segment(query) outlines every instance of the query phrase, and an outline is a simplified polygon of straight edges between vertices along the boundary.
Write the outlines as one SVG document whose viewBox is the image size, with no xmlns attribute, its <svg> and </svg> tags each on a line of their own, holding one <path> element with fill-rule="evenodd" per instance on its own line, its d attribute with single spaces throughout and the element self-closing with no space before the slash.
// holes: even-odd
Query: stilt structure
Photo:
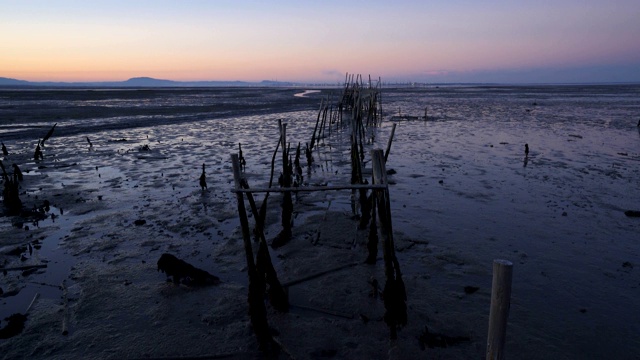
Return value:
<svg viewBox="0 0 640 360">
<path fill-rule="evenodd" d="M 397 338 L 397 330 L 407 323 L 406 304 L 406 293 L 398 260 L 395 254 L 391 221 L 390 199 L 386 171 L 386 164 L 392 142 L 390 138 L 386 150 L 378 149 L 370 151 L 371 159 L 367 160 L 365 154 L 365 144 L 369 144 L 368 137 L 374 138 L 375 129 L 380 126 L 382 115 L 380 100 L 381 80 L 374 87 L 370 78 L 368 88 L 363 84 L 362 77 L 347 74 L 347 80 L 338 104 L 331 106 L 329 98 L 322 100 L 310 140 L 305 149 L 310 174 L 314 151 L 321 157 L 319 142 L 323 145 L 329 128 L 329 134 L 347 132 L 349 141 L 351 168 L 351 176 L 348 184 L 311 186 L 302 182 L 302 170 L 300 164 L 301 142 L 296 148 L 295 161 L 291 159 L 289 143 L 287 139 L 287 124 L 278 121 L 279 139 L 272 158 L 271 173 L 268 187 L 250 188 L 243 177 L 241 161 L 236 154 L 232 155 L 236 194 L 246 256 L 249 281 L 249 305 L 251 321 L 261 347 L 265 348 L 271 341 L 263 298 L 267 294 L 274 309 L 286 311 L 289 306 L 286 288 L 296 283 L 281 284 L 272 263 L 264 233 L 267 202 L 270 193 L 282 193 L 281 231 L 271 244 L 274 248 L 282 246 L 292 238 L 293 193 L 337 191 L 351 191 L 352 209 L 359 217 L 358 229 L 368 229 L 367 257 L 362 262 L 344 265 L 376 264 L 379 242 L 384 255 L 385 275 L 384 297 L 385 309 L 384 319 L 389 328 L 391 340 Z M 250 242 L 250 233 L 245 204 L 245 194 L 256 222 L 254 231 L 258 244 Z M 278 187 L 272 187 L 276 159 L 280 146 L 282 170 Z M 259 193 L 266 193 L 261 207 L 257 207 L 254 196 Z M 364 168 L 368 161 L 371 165 L 372 177 L 366 180 Z M 378 233 L 381 234 L 382 241 L 378 242 Z M 396 130 L 393 126 L 391 137 Z"/>
</svg>

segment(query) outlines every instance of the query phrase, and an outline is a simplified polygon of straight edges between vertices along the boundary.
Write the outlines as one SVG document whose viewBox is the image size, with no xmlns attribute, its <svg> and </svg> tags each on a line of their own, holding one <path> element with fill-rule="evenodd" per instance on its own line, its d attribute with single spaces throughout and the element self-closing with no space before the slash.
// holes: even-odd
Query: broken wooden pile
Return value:
<svg viewBox="0 0 640 360">
<path fill-rule="evenodd" d="M 384 319 L 390 330 L 390 339 L 396 339 L 397 330 L 407 324 L 406 291 L 394 246 L 386 163 L 391 143 L 390 139 L 386 153 L 379 149 L 372 150 L 370 162 L 373 175 L 370 182 L 364 177 L 365 157 L 364 144 L 375 135 L 375 128 L 380 126 L 382 115 L 380 100 L 380 83 L 366 87 L 362 83 L 362 76 L 357 76 L 355 81 L 347 82 L 337 105 L 331 105 L 323 99 L 310 142 L 306 146 L 305 152 L 309 169 L 313 161 L 313 151 L 318 139 L 326 139 L 326 130 L 348 132 L 350 141 L 352 174 L 350 184 L 323 186 L 303 186 L 302 168 L 300 164 L 301 146 L 299 142 L 292 159 L 291 146 L 287 141 L 286 124 L 279 121 L 279 139 L 272 158 L 270 181 L 267 188 L 251 188 L 243 175 L 241 162 L 238 154 L 231 154 L 235 184 L 233 191 L 236 195 L 247 265 L 249 281 L 248 297 L 250 318 L 261 349 L 266 352 L 278 347 L 269 329 L 264 298 L 266 294 L 275 310 L 286 312 L 289 306 L 287 294 L 273 266 L 264 232 L 265 215 L 269 194 L 273 192 L 282 193 L 281 231 L 272 241 L 271 246 L 277 248 L 292 240 L 292 220 L 293 208 L 292 193 L 305 192 L 351 190 L 352 208 L 360 220 L 357 228 L 364 229 L 369 228 L 368 255 L 362 263 L 376 264 L 378 249 L 378 231 L 382 238 L 386 282 L 383 290 L 385 310 Z M 255 223 L 254 234 L 258 240 L 257 256 L 254 256 L 254 246 L 251 241 L 251 233 L 245 201 L 248 200 Z M 278 182 L 280 187 L 272 187 L 277 149 L 281 147 L 282 169 Z M 254 193 L 266 193 L 262 204 L 259 209 L 254 198 Z"/>
</svg>

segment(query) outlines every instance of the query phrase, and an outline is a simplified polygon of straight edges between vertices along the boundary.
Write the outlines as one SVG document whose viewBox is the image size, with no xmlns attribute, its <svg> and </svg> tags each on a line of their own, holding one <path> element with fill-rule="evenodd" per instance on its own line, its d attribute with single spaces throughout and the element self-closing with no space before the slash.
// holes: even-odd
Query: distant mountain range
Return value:
<svg viewBox="0 0 640 360">
<path fill-rule="evenodd" d="M 137 87 L 235 87 L 243 87 L 252 86 L 273 87 L 292 86 L 296 85 L 295 83 L 264 80 L 260 82 L 230 81 L 177 81 L 149 78 L 151 77 L 139 77 L 131 78 L 125 81 L 101 82 L 33 82 L 9 78 L 0 77 L 0 86 L 37 87 Z"/>
</svg>

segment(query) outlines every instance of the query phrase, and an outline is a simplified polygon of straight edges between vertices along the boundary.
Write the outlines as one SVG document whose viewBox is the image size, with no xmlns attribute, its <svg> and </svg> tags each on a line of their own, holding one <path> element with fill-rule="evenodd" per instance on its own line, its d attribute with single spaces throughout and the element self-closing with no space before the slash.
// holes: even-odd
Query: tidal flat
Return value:
<svg viewBox="0 0 640 360">
<path fill-rule="evenodd" d="M 523 359 L 635 359 L 640 352 L 640 246 L 640 218 L 625 216 L 625 211 L 640 209 L 640 85 L 546 86 L 437 86 L 382 89 L 382 124 L 369 130 L 365 151 L 387 146 L 393 124 L 396 128 L 387 163 L 394 240 L 407 292 L 408 323 L 391 342 L 384 320 L 384 302 L 372 288 L 372 279 L 384 284 L 384 264 L 367 265 L 366 231 L 358 230 L 350 191 L 299 193 L 294 197 L 293 237 L 286 245 L 269 251 L 281 282 L 286 283 L 328 270 L 336 270 L 289 287 L 290 312 L 281 314 L 267 306 L 269 324 L 285 349 L 280 358 L 354 358 L 442 359 L 483 358 L 486 350 L 493 259 L 513 261 L 513 284 L 505 351 L 508 357 Z M 247 271 L 230 158 L 242 143 L 246 178 L 252 187 L 268 186 L 272 155 L 278 142 L 278 119 L 287 124 L 287 138 L 292 147 L 310 142 L 321 102 L 336 103 L 342 89 L 283 88 L 91 89 L 0 89 L 0 139 L 10 153 L 0 158 L 9 173 L 14 162 L 21 169 L 20 196 L 25 209 L 42 209 L 45 199 L 50 205 L 44 217 L 0 216 L 0 266 L 5 269 L 42 265 L 46 267 L 0 273 L 0 327 L 6 327 L 9 314 L 29 312 L 21 333 L 0 341 L 0 354 L 9 359 L 226 357 L 253 358 L 260 356 L 247 312 Z M 332 123 L 313 150 L 314 163 L 303 162 L 305 187 L 348 184 L 351 176 L 349 130 Z M 175 284 L 156 268 L 161 254 L 170 253 L 220 278 L 218 286 L 196 287 Z M 280 195 L 270 196 L 265 236 L 271 240 L 280 230 Z M 430 347 L 425 342 L 425 331 L 461 340 L 444 347 Z M 34 148 L 55 123 L 55 131 L 42 148 L 43 160 L 34 160 Z M 198 185 L 203 163 L 206 167 L 207 190 Z"/>
</svg>

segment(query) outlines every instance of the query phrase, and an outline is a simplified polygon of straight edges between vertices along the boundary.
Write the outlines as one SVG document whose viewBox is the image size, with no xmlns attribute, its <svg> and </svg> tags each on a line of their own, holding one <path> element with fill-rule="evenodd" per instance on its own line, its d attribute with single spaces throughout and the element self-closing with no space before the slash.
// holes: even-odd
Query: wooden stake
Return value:
<svg viewBox="0 0 640 360">
<path fill-rule="evenodd" d="M 504 359 L 504 347 L 505 343 L 507 322 L 510 306 L 513 264 L 509 261 L 505 260 L 494 260 L 493 267 L 492 294 L 489 321 L 486 360 L 497 360 Z"/>
<path fill-rule="evenodd" d="M 272 264 L 266 239 L 264 235 L 264 224 L 258 210 L 252 193 L 247 191 L 247 198 L 249 201 L 252 212 L 256 221 L 256 228 L 258 231 L 258 236 L 260 243 L 258 253 L 256 260 L 256 270 L 262 281 L 262 276 L 269 287 L 268 293 L 270 301 L 272 305 L 276 310 L 284 312 L 288 311 L 289 306 L 288 295 L 279 281 L 276 271 Z M 245 189 L 249 191 L 249 186 L 245 180 L 241 183 Z"/>
<path fill-rule="evenodd" d="M 264 282 L 257 274 L 251 242 L 250 230 L 244 202 L 244 197 L 242 192 L 236 191 L 237 203 L 244 244 L 249 280 L 249 289 L 248 298 L 250 319 L 260 347 L 262 351 L 268 352 L 273 342 L 266 315 L 266 309 L 263 299 L 265 292 L 265 286 Z M 235 186 L 236 190 L 241 189 L 241 169 L 238 154 L 231 154 L 233 169 Z"/>
<path fill-rule="evenodd" d="M 281 231 L 272 242 L 271 246 L 275 248 L 279 247 L 287 243 L 291 238 L 292 219 L 293 209 L 293 205 L 291 192 L 288 191 L 283 193 L 281 223 L 282 227 Z M 279 120 L 282 151 L 282 163 L 283 167 L 282 178 L 282 182 L 281 186 L 287 188 L 291 187 L 291 168 L 289 165 L 289 152 L 286 140 L 286 124 L 283 124 L 281 120 Z"/>
<path fill-rule="evenodd" d="M 376 191 L 378 212 L 381 228 L 381 233 L 383 237 L 383 245 L 386 283 L 383 292 L 384 296 L 385 312 L 384 318 L 390 330 L 390 339 L 393 340 L 397 338 L 397 329 L 407 324 L 406 296 L 406 291 L 400 270 L 399 263 L 395 255 L 390 209 L 389 193 L 387 189 Z M 372 160 L 372 165 L 374 184 L 387 184 L 385 165 L 381 149 L 371 150 Z"/>
<path fill-rule="evenodd" d="M 324 98 L 322 98 L 320 108 L 318 112 L 317 118 L 309 148 L 311 149 L 312 151 L 316 141 L 316 132 L 317 132 L 323 110 L 324 102 Z M 282 125 L 281 120 L 279 120 L 281 137 L 283 133 L 283 129 Z M 286 144 L 285 146 L 283 141 L 283 148 L 286 148 Z"/>
<path fill-rule="evenodd" d="M 380 76 L 378 82 L 379 87 L 378 94 L 379 94 L 379 98 L 378 102 L 379 106 L 379 113 L 380 121 L 382 121 L 383 112 L 382 107 L 382 84 Z"/>
<path fill-rule="evenodd" d="M 394 123 L 392 127 L 390 138 L 389 138 L 386 150 L 384 154 L 384 162 L 386 163 L 387 161 L 391 146 L 395 132 L 396 126 L 398 124 Z"/>
<path fill-rule="evenodd" d="M 255 266 L 252 247 L 250 239 L 250 231 L 244 201 L 243 193 L 236 190 L 242 189 L 241 182 L 241 171 L 239 159 L 237 154 L 232 154 L 231 156 L 234 175 L 237 203 L 243 239 L 247 264 L 249 279 L 251 281 L 252 276 L 255 276 Z"/>
</svg>

